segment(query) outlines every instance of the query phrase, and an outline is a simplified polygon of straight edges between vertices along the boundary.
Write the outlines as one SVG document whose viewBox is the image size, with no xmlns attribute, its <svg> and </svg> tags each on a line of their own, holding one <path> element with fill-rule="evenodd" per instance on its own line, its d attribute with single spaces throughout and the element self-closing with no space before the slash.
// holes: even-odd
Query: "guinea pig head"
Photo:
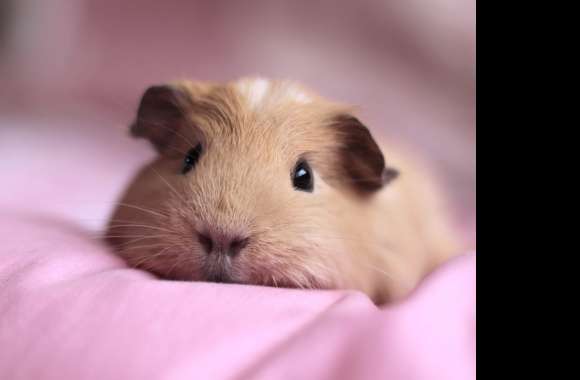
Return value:
<svg viewBox="0 0 580 380">
<path fill-rule="evenodd" d="M 397 176 L 397 171 L 386 166 L 384 157 L 367 128 L 344 107 L 327 101 L 293 83 L 260 79 L 245 79 L 224 85 L 184 81 L 148 88 L 142 98 L 131 131 L 134 136 L 146 138 L 158 152 L 157 158 L 142 170 L 127 192 L 110 225 L 111 240 L 119 252 L 131 265 L 145 269 L 166 278 L 306 288 L 352 288 L 369 291 L 371 278 L 360 252 L 353 252 L 364 238 L 365 220 L 373 195 Z"/>
</svg>

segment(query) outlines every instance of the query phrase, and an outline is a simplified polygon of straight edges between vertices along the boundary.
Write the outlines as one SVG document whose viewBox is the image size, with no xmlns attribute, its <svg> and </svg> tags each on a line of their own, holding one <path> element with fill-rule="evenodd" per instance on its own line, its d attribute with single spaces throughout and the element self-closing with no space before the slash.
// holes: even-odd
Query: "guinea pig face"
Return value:
<svg viewBox="0 0 580 380">
<path fill-rule="evenodd" d="M 159 153 L 158 159 L 144 170 L 126 197 L 129 213 L 120 213 L 123 219 L 131 219 L 124 231 L 127 236 L 142 237 L 141 242 L 123 241 L 119 251 L 129 263 L 167 278 L 307 288 L 352 287 L 349 274 L 361 264 L 350 251 L 348 228 L 356 214 L 375 192 L 396 175 L 396 171 L 385 168 L 383 155 L 365 127 L 342 107 L 326 101 L 292 83 L 268 81 L 261 79 L 247 79 L 225 85 L 218 85 L 185 81 L 149 88 L 142 98 L 136 119 L 131 128 L 133 135 L 147 138 Z"/>
</svg>

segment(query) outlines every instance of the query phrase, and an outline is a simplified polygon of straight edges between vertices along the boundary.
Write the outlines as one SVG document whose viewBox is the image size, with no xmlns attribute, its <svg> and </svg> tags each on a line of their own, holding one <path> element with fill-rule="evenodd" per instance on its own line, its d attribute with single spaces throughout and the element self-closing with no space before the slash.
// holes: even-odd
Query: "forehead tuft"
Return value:
<svg viewBox="0 0 580 380">
<path fill-rule="evenodd" d="M 313 102 L 312 95 L 307 94 L 307 92 L 297 84 L 289 81 L 274 81 L 263 78 L 246 78 L 235 82 L 234 87 L 244 100 L 249 108 L 253 110 L 257 110 L 267 106 L 279 103 L 296 103 L 305 104 Z"/>
<path fill-rule="evenodd" d="M 265 101 L 271 86 L 271 81 L 263 78 L 258 78 L 254 79 L 247 79 L 239 81 L 235 84 L 235 88 L 240 94 L 247 102 L 251 109 L 255 109 L 259 108 Z"/>
</svg>

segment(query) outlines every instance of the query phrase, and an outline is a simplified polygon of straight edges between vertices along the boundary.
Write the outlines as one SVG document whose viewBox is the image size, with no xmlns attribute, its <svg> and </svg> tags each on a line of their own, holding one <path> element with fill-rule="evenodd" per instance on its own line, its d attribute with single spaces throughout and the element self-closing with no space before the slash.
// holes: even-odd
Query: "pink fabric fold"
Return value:
<svg viewBox="0 0 580 380">
<path fill-rule="evenodd" d="M 161 281 L 146 273 L 128 268 L 93 236 L 68 221 L 16 214 L 0 216 L 0 379 L 244 379 L 248 378 L 263 379 L 475 379 L 475 255 L 471 253 L 456 258 L 428 277 L 406 301 L 379 309 L 363 294 L 350 291 L 310 291 L 236 285 Z"/>
</svg>

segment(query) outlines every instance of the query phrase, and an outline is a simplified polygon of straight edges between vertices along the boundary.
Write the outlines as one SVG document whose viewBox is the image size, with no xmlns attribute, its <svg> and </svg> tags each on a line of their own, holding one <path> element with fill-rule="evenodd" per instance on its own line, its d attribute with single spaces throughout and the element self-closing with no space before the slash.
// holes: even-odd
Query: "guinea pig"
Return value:
<svg viewBox="0 0 580 380">
<path fill-rule="evenodd" d="M 429 271 L 458 251 L 458 243 L 437 188 L 424 167 L 391 147 L 381 150 L 366 126 L 354 115 L 350 107 L 327 100 L 295 82 L 246 78 L 223 84 L 184 80 L 148 88 L 143 95 L 130 131 L 133 136 L 147 139 L 158 153 L 156 158 L 139 172 L 122 198 L 108 226 L 107 241 L 130 266 L 146 270 L 166 279 L 248 284 L 295 288 L 352 289 L 364 292 L 377 304 L 395 300 L 409 293 Z"/>
</svg>

